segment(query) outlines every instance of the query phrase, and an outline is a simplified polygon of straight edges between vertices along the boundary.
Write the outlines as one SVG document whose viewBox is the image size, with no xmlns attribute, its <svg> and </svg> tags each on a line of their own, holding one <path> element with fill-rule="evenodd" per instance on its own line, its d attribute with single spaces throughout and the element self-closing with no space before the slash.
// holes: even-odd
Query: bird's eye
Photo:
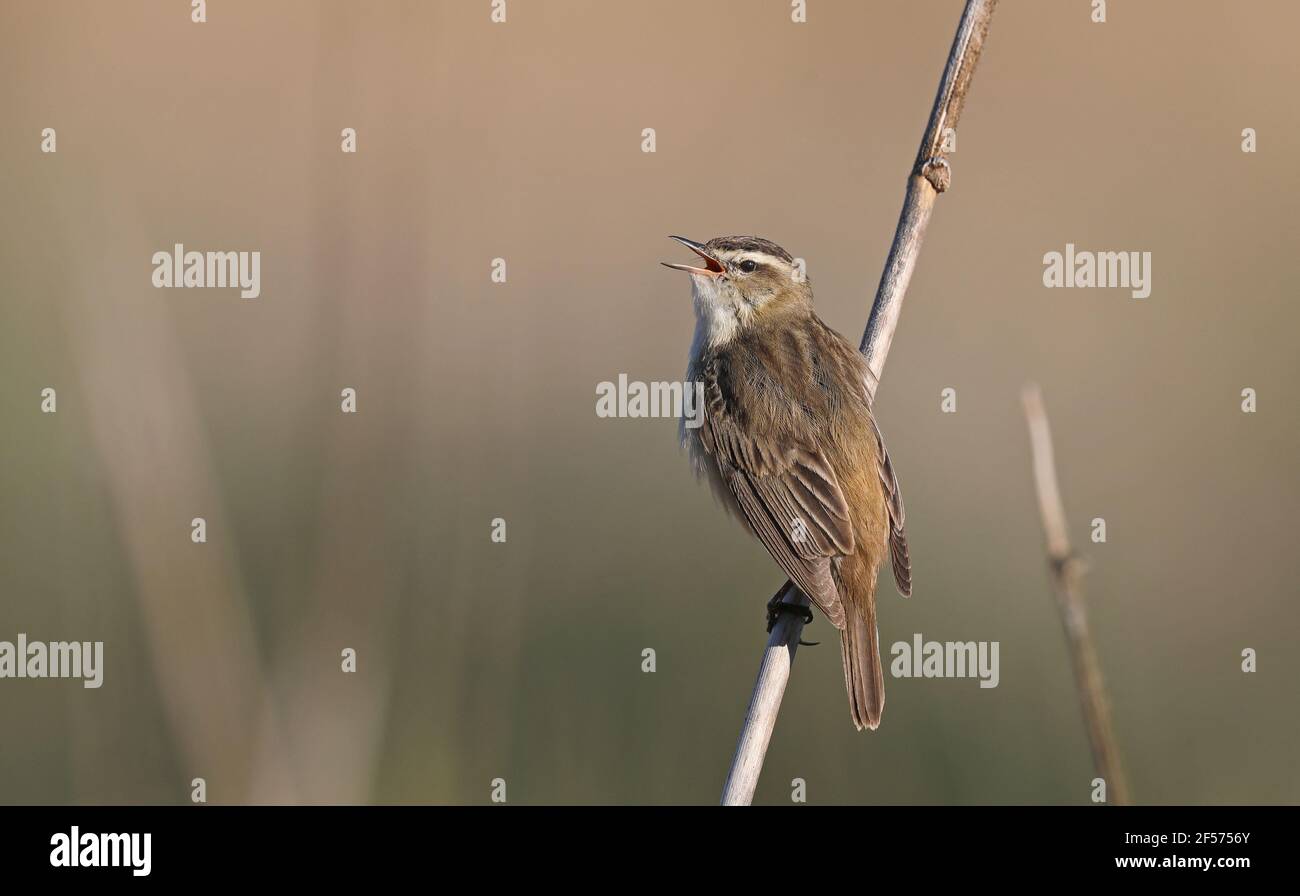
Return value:
<svg viewBox="0 0 1300 896">
<path fill-rule="evenodd" d="M 742 272 L 751 273 L 755 270 L 757 266 L 756 262 L 751 259 L 746 259 L 740 263 L 739 268 Z"/>
</svg>

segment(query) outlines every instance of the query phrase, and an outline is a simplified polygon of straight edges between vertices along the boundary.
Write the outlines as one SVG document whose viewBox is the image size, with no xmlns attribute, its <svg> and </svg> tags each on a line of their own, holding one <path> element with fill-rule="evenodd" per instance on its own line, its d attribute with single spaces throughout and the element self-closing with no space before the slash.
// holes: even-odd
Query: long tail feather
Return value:
<svg viewBox="0 0 1300 896">
<path fill-rule="evenodd" d="M 874 595 L 869 595 L 864 607 L 856 602 L 846 602 L 847 619 L 845 627 L 841 634 L 842 659 L 851 712 L 855 726 L 860 730 L 865 727 L 874 730 L 880 723 L 884 702 L 884 682 L 879 650 Z"/>
</svg>

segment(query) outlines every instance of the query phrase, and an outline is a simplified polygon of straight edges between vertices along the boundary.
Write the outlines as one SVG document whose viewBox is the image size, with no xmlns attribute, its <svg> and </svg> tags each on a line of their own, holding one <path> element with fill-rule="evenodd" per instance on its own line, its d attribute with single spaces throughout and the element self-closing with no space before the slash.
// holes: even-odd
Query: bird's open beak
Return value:
<svg viewBox="0 0 1300 896">
<path fill-rule="evenodd" d="M 704 245 L 695 241 L 679 236 L 668 237 L 689 248 L 707 263 L 705 268 L 695 267 L 683 264 L 660 262 L 665 266 L 670 268 L 704 276 L 715 277 L 720 276 L 724 270 L 722 264 L 710 254 Z"/>
</svg>

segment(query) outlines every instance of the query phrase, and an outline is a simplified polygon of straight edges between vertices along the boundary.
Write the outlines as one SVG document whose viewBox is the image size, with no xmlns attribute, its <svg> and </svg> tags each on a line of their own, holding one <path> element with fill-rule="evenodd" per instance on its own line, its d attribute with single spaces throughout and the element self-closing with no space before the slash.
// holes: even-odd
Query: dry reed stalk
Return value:
<svg viewBox="0 0 1300 896">
<path fill-rule="evenodd" d="M 860 347 L 875 379 L 865 384 L 873 400 L 937 195 L 949 188 L 951 173 L 943 148 L 949 129 L 955 131 L 997 0 L 968 0 L 961 18 L 920 147 L 909 177 L 903 208 Z M 800 618 L 784 613 L 770 634 L 721 800 L 723 805 L 750 805 L 788 680 L 803 624 Z M 808 607 L 808 598 L 787 582 L 782 592 L 786 603 Z"/>
</svg>

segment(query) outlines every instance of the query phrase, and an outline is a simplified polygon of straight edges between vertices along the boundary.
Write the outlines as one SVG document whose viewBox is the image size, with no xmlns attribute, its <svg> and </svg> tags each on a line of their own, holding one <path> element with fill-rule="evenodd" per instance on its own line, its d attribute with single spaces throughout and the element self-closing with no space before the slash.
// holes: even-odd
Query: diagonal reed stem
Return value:
<svg viewBox="0 0 1300 896">
<path fill-rule="evenodd" d="M 937 196 L 949 187 L 951 175 L 943 148 L 948 130 L 956 128 L 997 0 L 967 0 L 918 153 L 910 173 L 902 211 L 861 344 L 874 379 L 865 384 L 873 400 L 898 321 L 901 307 Z M 784 694 L 803 625 L 793 614 L 782 614 L 769 637 L 721 800 L 723 805 L 750 805 Z M 788 581 L 782 590 L 785 602 L 807 607 L 809 600 Z"/>
<path fill-rule="evenodd" d="M 1130 805 L 1130 793 L 1120 760 L 1120 754 L 1098 659 L 1088 623 L 1082 590 L 1082 578 L 1086 565 L 1070 547 L 1065 511 L 1057 480 L 1050 428 L 1040 389 L 1035 384 L 1026 387 L 1022 396 L 1030 435 L 1032 462 L 1038 500 L 1047 542 L 1047 551 L 1053 590 L 1057 598 L 1071 658 L 1096 772 L 1106 783 L 1111 804 Z"/>
</svg>

